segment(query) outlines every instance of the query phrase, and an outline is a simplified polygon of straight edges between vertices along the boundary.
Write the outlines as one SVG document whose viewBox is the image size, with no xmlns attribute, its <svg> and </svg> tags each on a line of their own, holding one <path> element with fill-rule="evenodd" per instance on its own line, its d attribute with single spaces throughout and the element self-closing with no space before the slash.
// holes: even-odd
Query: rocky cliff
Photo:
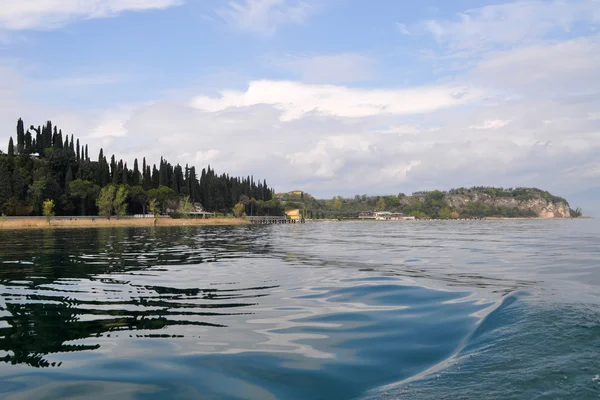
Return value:
<svg viewBox="0 0 600 400">
<path fill-rule="evenodd" d="M 567 218 L 571 217 L 569 205 L 566 201 L 558 201 L 554 202 L 540 196 L 535 198 L 521 200 L 516 198 L 504 197 L 494 197 L 488 194 L 475 192 L 470 194 L 449 194 L 445 196 L 444 200 L 452 209 L 463 209 L 470 203 L 478 203 L 498 209 L 508 209 L 512 208 L 523 211 L 532 211 L 538 218 Z"/>
<path fill-rule="evenodd" d="M 426 215 L 433 216 L 437 215 L 441 216 L 450 214 L 471 217 L 527 217 L 550 218 L 571 218 L 571 211 L 568 203 L 565 199 L 553 195 L 548 192 L 533 188 L 525 188 L 509 189 L 485 187 L 453 189 L 447 192 L 436 191 L 416 193 L 401 199 L 401 203 L 408 211 L 415 210 L 421 211 Z"/>
</svg>

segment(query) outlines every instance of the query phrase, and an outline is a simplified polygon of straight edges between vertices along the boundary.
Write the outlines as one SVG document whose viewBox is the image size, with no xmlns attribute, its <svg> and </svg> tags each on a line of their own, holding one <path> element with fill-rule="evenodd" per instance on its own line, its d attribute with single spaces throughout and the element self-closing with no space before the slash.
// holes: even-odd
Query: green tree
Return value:
<svg viewBox="0 0 600 400">
<path fill-rule="evenodd" d="M 148 198 L 156 200 L 160 206 L 161 212 L 165 212 L 168 205 L 171 201 L 175 199 L 175 192 L 170 188 L 165 186 L 161 186 L 157 189 L 151 189 L 148 193 Z"/>
<path fill-rule="evenodd" d="M 152 198 L 149 203 L 148 208 L 149 212 L 157 218 L 160 214 L 160 206 L 158 201 L 154 198 Z"/>
<path fill-rule="evenodd" d="M 140 186 L 133 186 L 128 189 L 128 194 L 131 201 L 140 205 L 143 214 L 146 214 L 146 208 L 148 201 L 148 196 L 145 190 Z"/>
<path fill-rule="evenodd" d="M 190 213 L 194 211 L 194 206 L 190 198 L 186 196 L 185 196 L 180 199 L 177 209 L 177 214 L 184 215 L 190 215 Z"/>
<path fill-rule="evenodd" d="M 571 209 L 570 212 L 572 217 L 577 218 L 582 216 L 583 215 L 583 211 L 582 211 L 581 207 L 577 207 L 576 209 Z"/>
<path fill-rule="evenodd" d="M 81 215 L 86 215 L 85 208 L 86 199 L 92 195 L 94 185 L 90 181 L 78 179 L 69 183 L 69 191 L 72 196 L 80 198 L 81 202 Z"/>
<path fill-rule="evenodd" d="M 46 188 L 46 180 L 42 178 L 41 179 L 37 179 L 29 186 L 28 193 L 29 198 L 30 202 L 33 206 L 35 211 L 38 213 L 42 202 L 44 192 Z M 0 178 L 0 182 L 2 181 Z"/>
<path fill-rule="evenodd" d="M 51 221 L 55 214 L 54 211 L 55 204 L 53 200 L 47 199 L 43 202 L 43 214 L 46 218 L 47 221 L 50 226 L 51 222 Z"/>
<path fill-rule="evenodd" d="M 420 211 L 412 211 L 410 214 L 416 218 L 419 219 L 426 218 L 428 217 L 424 212 Z"/>
<path fill-rule="evenodd" d="M 113 206 L 115 197 L 116 189 L 114 185 L 108 185 L 101 189 L 96 202 L 100 215 L 104 216 L 110 220 L 113 210 Z"/>
<path fill-rule="evenodd" d="M 449 207 L 445 207 L 439 210 L 439 218 L 444 219 L 451 219 L 452 217 L 452 212 Z"/>
<path fill-rule="evenodd" d="M 333 199 L 333 207 L 338 210 L 342 210 L 341 209 L 343 205 L 343 201 L 338 197 Z"/>
<path fill-rule="evenodd" d="M 440 210 L 446 206 L 446 204 L 444 201 L 445 194 L 439 190 L 435 190 L 430 192 L 425 196 L 424 207 L 424 212 L 430 216 L 434 218 L 438 217 Z"/>
<path fill-rule="evenodd" d="M 380 198 L 377 203 L 376 208 L 377 211 L 384 211 L 386 208 L 386 203 L 384 199 L 382 198 Z"/>
<path fill-rule="evenodd" d="M 245 205 L 241 203 L 237 203 L 234 207 L 233 209 L 233 213 L 236 218 L 238 218 L 242 217 L 243 214 L 245 209 Z"/>
<path fill-rule="evenodd" d="M 121 185 L 116 192 L 113 202 L 113 209 L 115 214 L 117 218 L 126 214 L 127 205 L 126 201 L 127 197 L 127 189 L 125 185 Z"/>
</svg>

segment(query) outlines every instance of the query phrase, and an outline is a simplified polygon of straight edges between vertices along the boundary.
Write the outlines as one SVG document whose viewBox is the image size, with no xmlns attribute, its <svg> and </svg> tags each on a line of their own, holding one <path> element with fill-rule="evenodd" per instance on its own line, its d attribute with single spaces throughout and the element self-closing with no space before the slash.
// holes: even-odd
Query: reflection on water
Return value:
<svg viewBox="0 0 600 400">
<path fill-rule="evenodd" d="M 450 359 L 458 360 L 468 352 L 479 352 L 481 336 L 494 345 L 511 321 L 496 317 L 511 307 L 498 305 L 515 293 L 528 293 L 527 304 L 569 301 L 598 304 L 598 230 L 577 222 L 456 222 L 452 223 L 394 224 L 377 223 L 309 224 L 294 226 L 200 227 L 142 229 L 49 230 L 0 233 L 0 349 L 1 392 L 7 398 L 66 398 L 80 396 L 135 398 L 354 398 L 383 385 L 406 382 L 428 372 L 445 370 Z M 411 394 L 441 397 L 432 389 Z M 598 344 L 587 343 L 587 349 L 598 350 Z M 591 321 L 592 329 L 598 329 L 600 321 Z"/>
<path fill-rule="evenodd" d="M 14 364 L 23 363 L 36 367 L 59 367 L 63 362 L 51 362 L 43 357 L 47 354 L 99 349 L 99 344 L 75 344 L 77 340 L 100 336 L 109 332 L 134 331 L 136 337 L 170 337 L 166 334 L 150 332 L 176 326 L 226 327 L 222 324 L 203 321 L 203 317 L 212 317 L 220 315 L 242 315 L 243 311 L 229 312 L 252 305 L 249 301 L 267 295 L 262 292 L 274 286 L 235 289 L 199 288 L 195 287 L 181 288 L 168 286 L 169 279 L 180 279 L 185 282 L 186 276 L 177 276 L 177 270 L 168 269 L 168 265 L 184 263 L 196 265 L 205 262 L 215 262 L 257 250 L 250 244 L 246 244 L 243 236 L 229 235 L 227 230 L 193 232 L 194 236 L 184 230 L 154 230 L 142 231 L 119 229 L 113 230 L 98 229 L 81 231 L 58 231 L 46 230 L 20 233 L 2 239 L 7 246 L 2 253 L 0 327 L 0 349 L 6 353 L 0 360 Z M 150 280 L 144 277 L 153 276 L 159 278 Z M 223 240 L 228 236 L 238 240 Z"/>
</svg>

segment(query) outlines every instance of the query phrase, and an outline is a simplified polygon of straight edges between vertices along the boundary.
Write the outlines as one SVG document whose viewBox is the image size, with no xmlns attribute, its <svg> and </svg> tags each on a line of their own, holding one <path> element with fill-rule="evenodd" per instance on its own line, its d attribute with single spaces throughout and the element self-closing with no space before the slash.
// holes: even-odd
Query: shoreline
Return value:
<svg viewBox="0 0 600 400">
<path fill-rule="evenodd" d="M 117 228 L 154 227 L 153 218 L 124 218 L 118 219 L 114 218 L 108 219 L 104 217 L 89 217 L 59 217 L 51 220 L 50 225 L 45 218 L 37 217 L 12 217 L 0 222 L 0 231 L 7 230 L 46 229 L 52 228 L 61 229 L 96 228 Z M 223 217 L 203 219 L 189 219 L 181 218 L 175 219 L 162 217 L 158 219 L 156 227 L 189 226 L 239 226 L 252 224 L 247 220 L 243 219 Z M 441 221 L 474 221 L 470 219 L 456 219 L 440 220 L 428 219 L 405 221 L 386 221 L 366 219 L 323 219 L 315 220 L 307 219 L 307 223 L 332 222 L 364 222 L 371 223 L 375 222 L 384 223 L 394 222 L 399 223 L 407 223 Z M 497 221 L 530 220 L 548 221 L 578 219 L 594 219 L 593 217 L 586 216 L 575 218 L 556 218 L 522 217 L 509 218 L 505 217 L 490 217 L 479 219 L 479 221 Z"/>
<path fill-rule="evenodd" d="M 557 217 L 553 218 L 533 217 L 494 217 L 472 218 L 442 219 L 433 219 L 429 218 L 425 219 L 405 220 L 389 220 L 361 219 L 355 218 L 357 219 L 307 219 L 306 221 L 311 223 L 316 222 L 369 222 L 388 223 L 392 222 L 401 223 L 429 222 L 436 221 L 514 221 L 518 220 L 545 221 L 567 220 L 586 219 L 595 219 L 595 217 L 589 216 L 581 216 L 583 217 L 563 218 Z"/>
<path fill-rule="evenodd" d="M 46 219 L 38 218 L 11 218 L 4 221 L 0 221 L 0 230 L 46 229 L 54 228 L 61 229 L 94 228 L 100 228 L 121 227 L 125 228 L 138 227 L 154 227 L 154 222 L 153 218 L 126 218 L 118 219 L 114 218 L 109 219 L 102 217 L 75 218 L 69 219 L 62 217 L 63 218 L 52 219 L 49 225 Z M 158 218 L 156 227 L 179 226 L 230 226 L 249 225 L 248 221 L 242 219 L 232 218 L 185 219 Z"/>
</svg>

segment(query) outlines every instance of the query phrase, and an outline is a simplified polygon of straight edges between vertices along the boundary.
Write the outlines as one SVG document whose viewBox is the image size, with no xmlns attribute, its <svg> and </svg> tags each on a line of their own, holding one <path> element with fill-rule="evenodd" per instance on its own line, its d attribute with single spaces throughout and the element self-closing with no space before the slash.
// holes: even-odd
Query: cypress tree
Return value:
<svg viewBox="0 0 600 400">
<path fill-rule="evenodd" d="M 36 131 L 36 136 L 35 140 L 36 146 L 34 150 L 39 154 L 42 154 L 43 152 L 43 140 L 40 131 L 38 130 L 33 129 L 33 127 L 29 128 L 35 131 Z"/>
<path fill-rule="evenodd" d="M 28 129 L 25 134 L 25 146 L 24 150 L 26 154 L 30 154 L 36 150 L 32 148 L 32 136 L 30 131 Z"/>
<path fill-rule="evenodd" d="M 175 189 L 178 194 L 185 194 L 185 189 L 183 173 L 182 167 L 178 164 L 177 164 L 175 168 L 173 170 L 173 181 L 172 185 L 177 189 Z"/>
<path fill-rule="evenodd" d="M 17 123 L 17 153 L 19 154 L 24 154 L 25 138 L 24 125 L 22 119 L 19 119 Z"/>
<path fill-rule="evenodd" d="M 122 184 L 127 185 L 128 183 L 128 170 L 126 162 L 123 167 L 122 174 Z"/>
<path fill-rule="evenodd" d="M 58 133 L 56 126 L 55 126 L 52 132 L 52 147 L 54 148 L 58 148 L 59 144 Z"/>
<path fill-rule="evenodd" d="M 88 161 L 89 161 L 88 152 L 88 146 L 86 143 L 85 148 L 85 160 Z"/>
<path fill-rule="evenodd" d="M 117 185 L 120 183 L 121 178 L 120 174 L 122 170 L 122 169 L 119 168 L 118 163 L 114 170 L 114 174 L 112 171 L 112 166 L 111 169 L 111 180 L 112 184 Z"/>
<path fill-rule="evenodd" d="M 167 186 L 168 182 L 167 171 L 165 163 L 162 157 L 161 156 L 159 171 L 159 186 Z"/>
<path fill-rule="evenodd" d="M 146 167 L 146 172 L 145 174 L 143 186 L 144 190 L 148 190 L 151 188 L 152 184 L 151 177 L 151 172 L 150 167 L 148 164 Z"/>
<path fill-rule="evenodd" d="M 81 161 L 80 156 L 80 146 L 79 139 L 77 139 L 76 150 L 76 158 L 77 162 L 79 162 Z"/>
<path fill-rule="evenodd" d="M 190 188 L 189 169 L 188 164 L 186 164 L 185 171 L 184 179 L 185 191 L 185 195 L 186 193 L 189 197 L 190 195 Z"/>
<path fill-rule="evenodd" d="M 143 160 L 142 171 L 142 179 L 141 184 L 144 190 L 148 190 L 149 188 L 149 183 L 148 185 L 149 179 L 149 174 L 147 170 L 146 160 L 144 156 Z"/>
<path fill-rule="evenodd" d="M 58 148 L 63 148 L 62 132 L 60 129 L 57 136 L 57 140 Z M 56 126 L 55 129 L 56 131 Z"/>
<path fill-rule="evenodd" d="M 8 156 L 10 157 L 14 156 L 15 152 L 15 150 L 12 135 L 9 140 L 8 151 Z"/>
<path fill-rule="evenodd" d="M 111 180 L 113 184 L 117 184 L 118 182 L 118 176 L 117 165 L 114 154 L 113 156 L 112 154 L 111 159 L 110 166 Z"/>
<path fill-rule="evenodd" d="M 42 151 L 46 149 L 51 147 L 51 131 L 47 130 L 46 136 L 42 135 L 42 145 L 43 143 Z M 42 132 L 42 130 L 41 126 L 38 126 L 37 130 L 41 132 Z"/>
<path fill-rule="evenodd" d="M 141 181 L 137 158 L 135 158 L 134 161 L 133 176 L 133 180 L 132 184 L 135 186 L 140 186 L 141 184 L 140 179 Z"/>
<path fill-rule="evenodd" d="M 151 179 L 151 184 L 152 188 L 158 188 L 160 184 L 159 172 L 157 169 L 155 164 L 154 163 L 153 167 Z"/>
<path fill-rule="evenodd" d="M 97 168 L 95 172 L 95 179 L 97 184 L 101 187 L 102 187 L 108 182 L 104 182 L 104 168 L 103 164 L 104 160 L 103 149 L 101 148 L 99 152 Z M 87 150 L 87 144 L 86 146 L 86 152 Z"/>
</svg>

